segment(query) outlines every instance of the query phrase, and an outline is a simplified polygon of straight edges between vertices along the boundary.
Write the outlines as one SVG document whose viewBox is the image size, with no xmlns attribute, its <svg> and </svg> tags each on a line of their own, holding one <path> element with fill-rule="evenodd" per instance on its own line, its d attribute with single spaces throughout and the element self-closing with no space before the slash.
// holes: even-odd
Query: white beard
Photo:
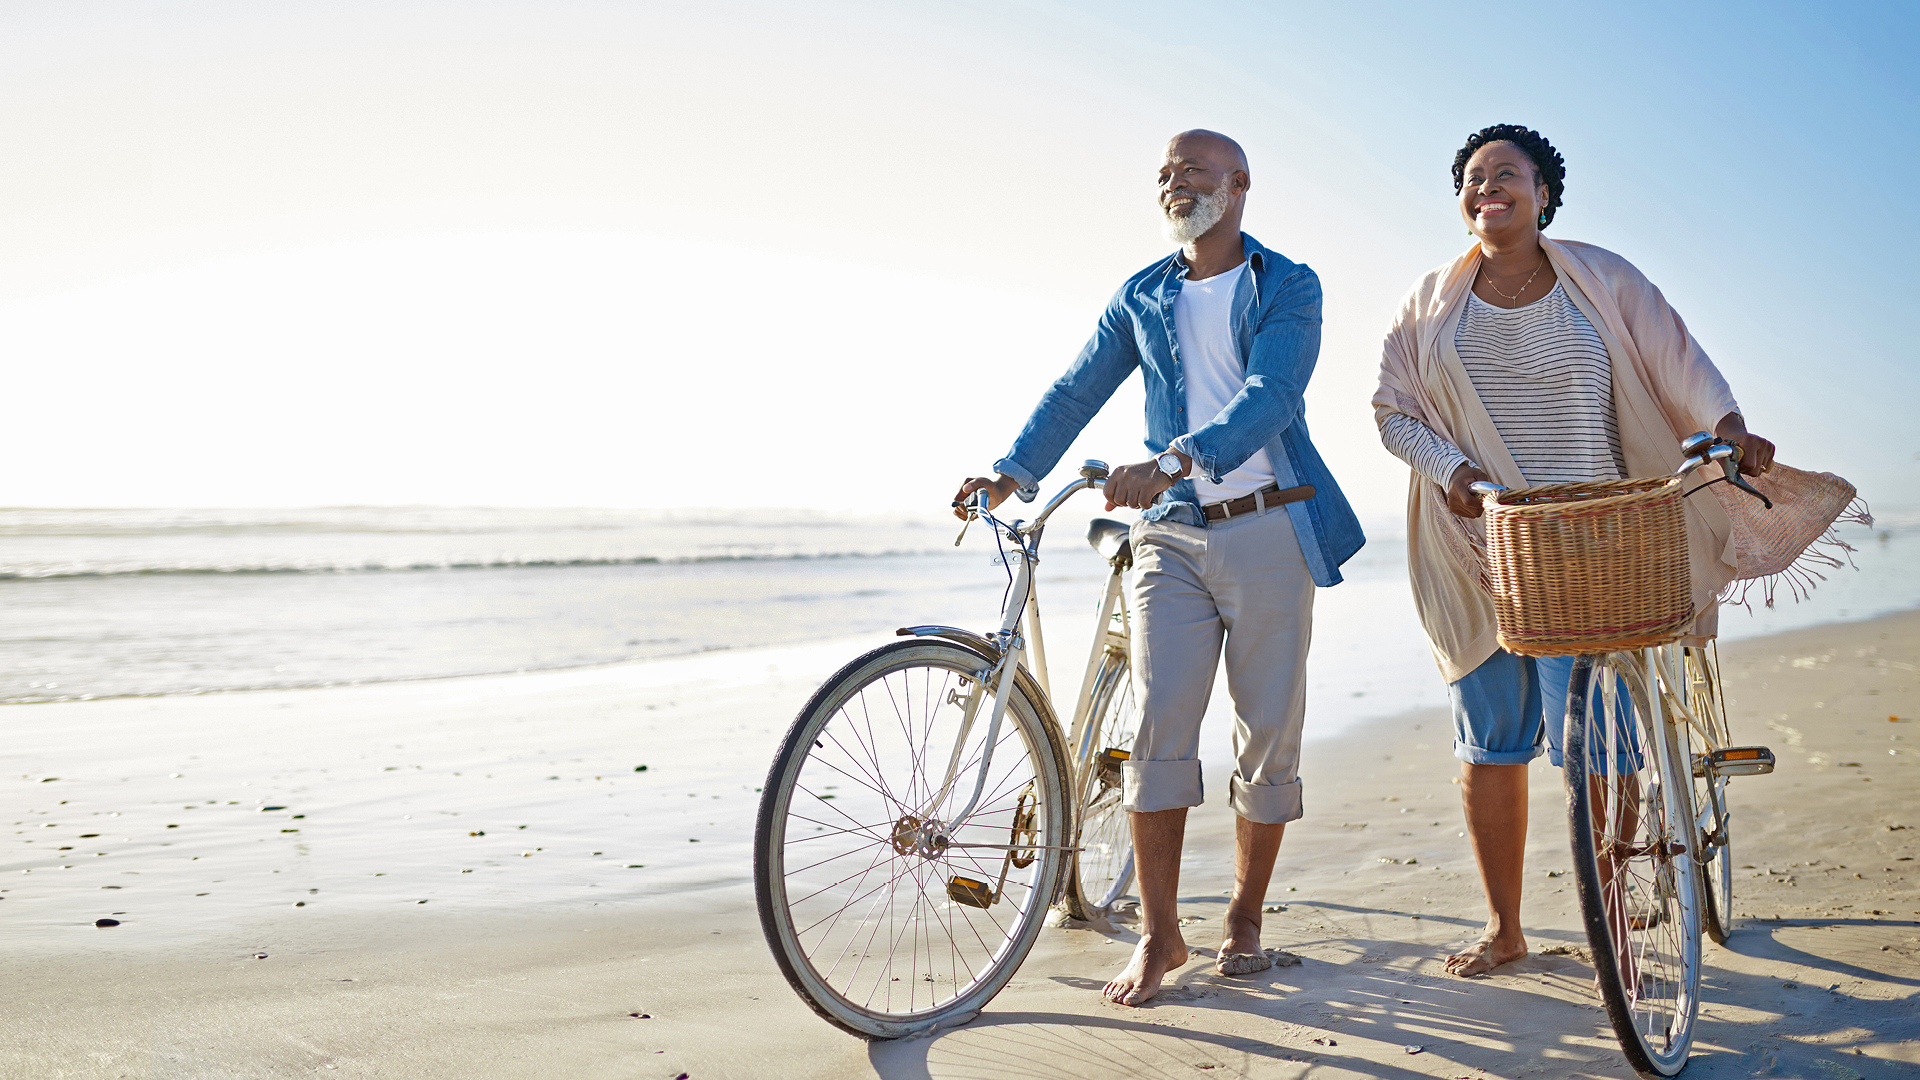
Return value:
<svg viewBox="0 0 1920 1080">
<path fill-rule="evenodd" d="M 1177 244 L 1184 245 L 1196 239 L 1217 225 L 1225 216 L 1231 200 L 1231 195 L 1224 185 L 1211 194 L 1196 196 L 1191 212 L 1184 217 L 1166 216 L 1163 208 L 1165 233 L 1169 240 Z"/>
</svg>

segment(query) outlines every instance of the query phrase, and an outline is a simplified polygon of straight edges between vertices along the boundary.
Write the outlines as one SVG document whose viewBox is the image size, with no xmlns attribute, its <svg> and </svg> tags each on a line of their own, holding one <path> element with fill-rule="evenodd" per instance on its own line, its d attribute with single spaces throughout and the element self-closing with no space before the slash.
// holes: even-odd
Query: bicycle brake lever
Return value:
<svg viewBox="0 0 1920 1080">
<path fill-rule="evenodd" d="M 1741 449 L 1737 446 L 1733 446 L 1733 453 L 1723 461 L 1726 479 L 1730 484 L 1759 499 L 1768 510 L 1772 509 L 1773 505 L 1769 497 L 1740 477 L 1738 463 L 1741 457 Z"/>
</svg>

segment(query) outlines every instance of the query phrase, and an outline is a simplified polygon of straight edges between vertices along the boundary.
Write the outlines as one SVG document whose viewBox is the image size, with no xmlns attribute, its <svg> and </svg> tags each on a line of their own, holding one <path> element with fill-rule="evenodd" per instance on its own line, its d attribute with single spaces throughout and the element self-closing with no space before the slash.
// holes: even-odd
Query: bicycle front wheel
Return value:
<svg viewBox="0 0 1920 1080">
<path fill-rule="evenodd" d="M 988 757 L 992 686 L 978 685 L 992 663 L 972 650 L 947 642 L 916 640 L 885 645 L 850 663 L 819 689 L 791 726 L 763 790 L 755 844 L 756 889 L 763 929 L 779 966 L 794 988 L 824 1019 L 869 1039 L 899 1037 L 971 1018 L 1005 985 L 1036 940 L 1062 873 L 1070 818 L 1064 753 L 1044 697 L 1029 676 L 1019 671 Z M 977 808 L 963 823 L 946 820 L 970 800 L 984 768 L 985 778 Z"/>
<path fill-rule="evenodd" d="M 1647 674 L 1637 653 L 1579 658 L 1570 678 L 1564 746 L 1564 772 L 1569 794 L 1569 821 L 1580 902 L 1602 996 L 1612 1025 L 1631 1065 L 1645 1076 L 1671 1076 L 1686 1064 L 1698 1009 L 1701 923 L 1697 872 L 1691 856 L 1697 842 L 1691 805 L 1691 770 L 1681 756 L 1672 727 L 1650 703 Z"/>
<path fill-rule="evenodd" d="M 1122 808 L 1123 788 L 1120 766 L 1130 752 L 1140 723 L 1128 659 L 1124 649 L 1110 649 L 1096 672 L 1089 718 L 1075 752 L 1080 800 L 1078 851 L 1071 865 L 1071 880 L 1064 896 L 1070 916 L 1084 921 L 1104 915 L 1132 884 L 1135 868 L 1129 816 Z"/>
</svg>

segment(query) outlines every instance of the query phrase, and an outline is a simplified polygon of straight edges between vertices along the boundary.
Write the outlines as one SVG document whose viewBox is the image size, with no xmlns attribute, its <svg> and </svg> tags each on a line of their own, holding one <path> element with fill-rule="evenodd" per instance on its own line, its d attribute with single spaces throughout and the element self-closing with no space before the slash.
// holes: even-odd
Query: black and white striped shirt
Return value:
<svg viewBox="0 0 1920 1080">
<path fill-rule="evenodd" d="M 1618 479 L 1624 476 L 1611 384 L 1610 363 L 1601 337 L 1558 284 L 1545 298 L 1517 309 L 1499 309 L 1470 294 L 1455 336 L 1455 349 L 1504 443 L 1529 484 Z M 1459 449 L 1410 416 L 1394 412 L 1381 427 L 1382 444 L 1424 476 L 1444 487 L 1457 467 L 1469 460 Z"/>
</svg>

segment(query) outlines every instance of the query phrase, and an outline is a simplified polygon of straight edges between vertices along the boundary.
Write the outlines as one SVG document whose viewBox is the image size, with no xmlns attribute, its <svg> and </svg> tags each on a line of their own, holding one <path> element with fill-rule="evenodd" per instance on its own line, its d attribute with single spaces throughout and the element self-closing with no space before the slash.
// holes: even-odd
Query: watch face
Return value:
<svg viewBox="0 0 1920 1080">
<path fill-rule="evenodd" d="M 1180 459 L 1172 453 L 1167 453 L 1159 456 L 1157 462 L 1160 469 L 1165 473 L 1171 476 L 1178 477 L 1182 471 Z"/>
</svg>

